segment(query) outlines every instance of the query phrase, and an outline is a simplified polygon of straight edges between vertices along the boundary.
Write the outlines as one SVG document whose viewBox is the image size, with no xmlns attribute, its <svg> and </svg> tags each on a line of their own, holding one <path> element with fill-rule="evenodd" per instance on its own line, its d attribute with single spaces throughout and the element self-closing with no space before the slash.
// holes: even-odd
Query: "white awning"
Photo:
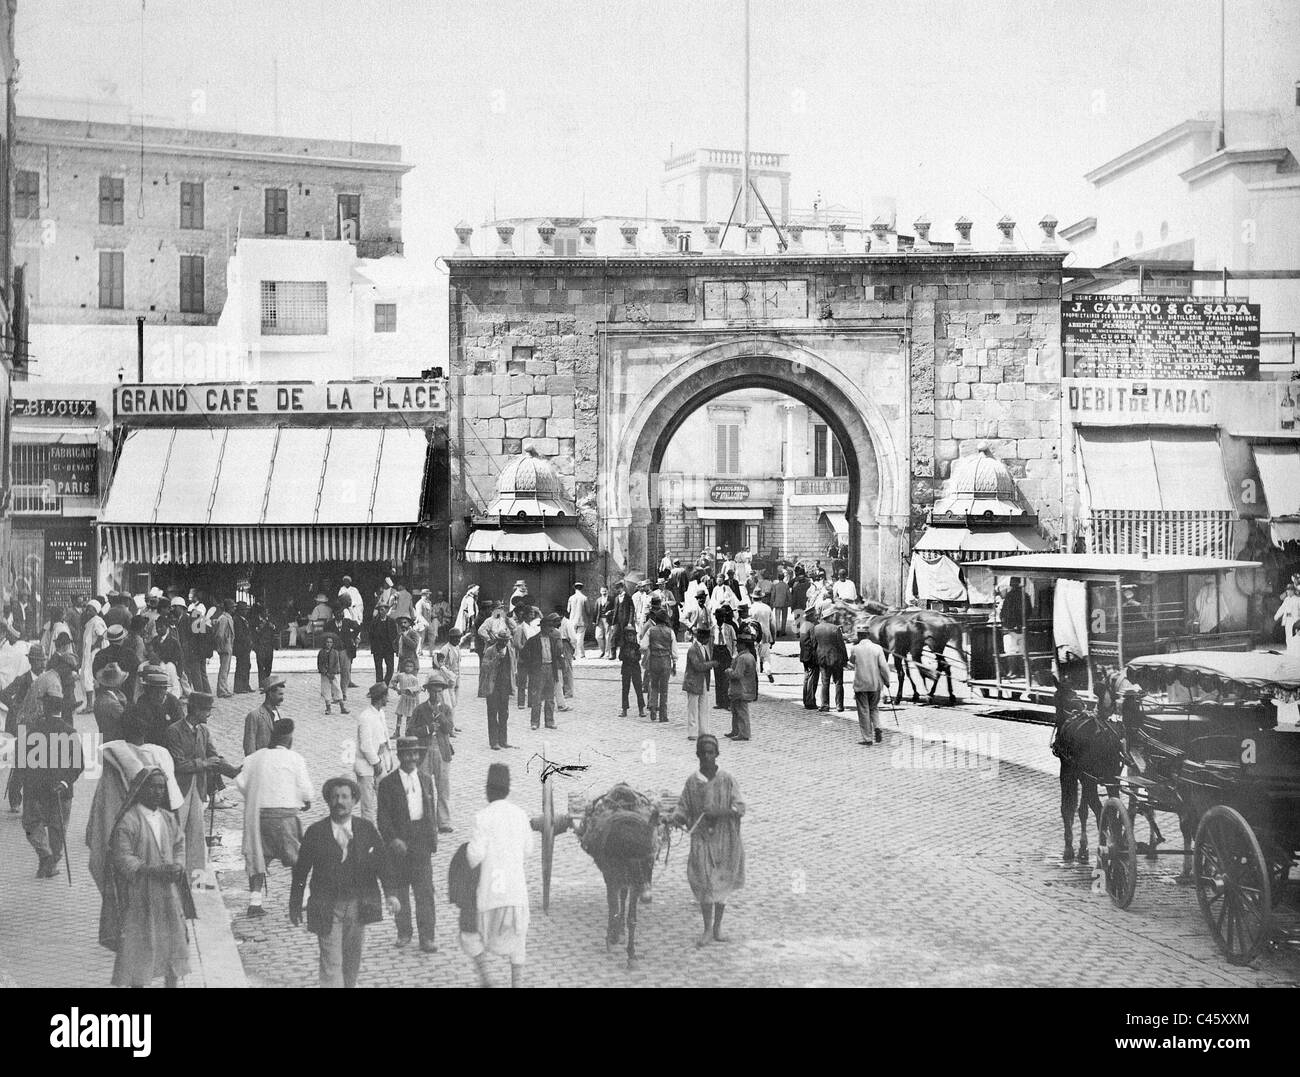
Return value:
<svg viewBox="0 0 1300 1077">
<path fill-rule="evenodd" d="M 1270 516 L 1275 517 L 1300 516 L 1300 450 L 1295 445 L 1265 444 L 1255 444 L 1253 450 Z"/>
<path fill-rule="evenodd" d="M 821 515 L 825 518 L 832 528 L 837 537 L 846 541 L 849 534 L 849 530 L 845 512 L 824 511 Z"/>
<path fill-rule="evenodd" d="M 11 429 L 13 444 L 97 444 L 100 438 L 100 430 L 94 426 L 74 426 L 51 424 L 32 424 L 15 421 Z"/>
<path fill-rule="evenodd" d="M 696 509 L 697 518 L 704 521 L 753 520 L 762 520 L 764 516 L 764 508 L 730 508 L 707 507 Z"/>
<path fill-rule="evenodd" d="M 595 554 L 592 544 L 577 527 L 560 526 L 552 527 L 530 526 L 508 530 L 489 528 L 476 529 L 470 533 L 463 553 L 464 561 L 475 563 L 506 562 L 582 562 L 591 560 Z"/>
<path fill-rule="evenodd" d="M 1171 429 L 1079 427 L 1078 432 L 1090 509 L 1098 511 L 1152 510 L 1157 511 L 1232 511 L 1221 451 L 1214 433 L 1196 429 Z"/>
</svg>

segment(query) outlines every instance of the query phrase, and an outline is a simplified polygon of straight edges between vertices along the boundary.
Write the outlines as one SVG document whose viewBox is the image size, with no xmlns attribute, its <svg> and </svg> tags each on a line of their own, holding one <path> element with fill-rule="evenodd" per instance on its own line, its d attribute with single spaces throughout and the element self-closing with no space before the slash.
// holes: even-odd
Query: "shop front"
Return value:
<svg viewBox="0 0 1300 1077">
<path fill-rule="evenodd" d="M 197 588 L 209 598 L 236 598 L 263 603 L 274 615 L 312 607 L 317 592 L 336 595 L 342 575 L 350 575 L 369 607 L 387 575 L 407 579 L 411 586 L 446 590 L 446 517 L 447 463 L 444 383 L 438 381 L 178 387 L 128 387 L 118 390 L 115 401 L 120 430 L 112 481 L 99 525 L 103 549 L 130 590 Z"/>
</svg>

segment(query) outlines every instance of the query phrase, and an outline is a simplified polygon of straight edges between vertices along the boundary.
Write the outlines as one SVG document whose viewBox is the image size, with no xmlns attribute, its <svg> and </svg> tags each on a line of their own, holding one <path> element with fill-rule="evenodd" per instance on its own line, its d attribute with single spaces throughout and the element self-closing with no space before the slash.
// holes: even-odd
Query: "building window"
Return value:
<svg viewBox="0 0 1300 1077">
<path fill-rule="evenodd" d="M 102 176 L 99 180 L 99 223 L 106 225 L 122 225 L 124 221 L 124 179 L 112 177 Z"/>
<path fill-rule="evenodd" d="M 264 233 L 268 235 L 288 235 L 288 189 L 274 188 L 266 188 L 265 193 L 265 210 Z"/>
<path fill-rule="evenodd" d="M 397 305 L 393 303 L 376 303 L 374 313 L 374 332 L 379 333 L 395 333 L 397 329 Z"/>
<path fill-rule="evenodd" d="M 337 199 L 338 231 L 338 239 L 355 242 L 361 238 L 361 196 L 357 194 L 339 194 Z"/>
<path fill-rule="evenodd" d="M 19 170 L 15 177 L 15 217 L 21 219 L 35 219 L 40 217 L 39 172 Z"/>
<path fill-rule="evenodd" d="M 180 200 L 180 228 L 185 229 L 204 229 L 204 184 L 200 182 L 182 182 Z"/>
<path fill-rule="evenodd" d="M 578 235 L 562 235 L 557 233 L 554 239 L 554 251 L 556 256 L 567 257 L 575 257 L 578 253 Z"/>
<path fill-rule="evenodd" d="M 327 286 L 325 281 L 311 282 L 261 281 L 261 334 L 266 335 L 321 335 L 327 333 Z"/>
<path fill-rule="evenodd" d="M 740 474 L 739 447 L 740 425 L 720 424 L 715 427 L 716 473 L 720 475 Z"/>
<path fill-rule="evenodd" d="M 180 257 L 180 309 L 182 313 L 202 314 L 205 310 L 204 299 L 204 265 L 205 259 L 201 256 L 187 256 Z"/>
<path fill-rule="evenodd" d="M 817 477 L 847 477 L 847 466 L 842 450 L 827 424 L 814 424 L 814 472 Z M 828 470 L 828 459 L 830 466 Z"/>
<path fill-rule="evenodd" d="M 124 309 L 124 252 L 100 251 L 99 256 L 99 307 L 107 309 Z"/>
</svg>

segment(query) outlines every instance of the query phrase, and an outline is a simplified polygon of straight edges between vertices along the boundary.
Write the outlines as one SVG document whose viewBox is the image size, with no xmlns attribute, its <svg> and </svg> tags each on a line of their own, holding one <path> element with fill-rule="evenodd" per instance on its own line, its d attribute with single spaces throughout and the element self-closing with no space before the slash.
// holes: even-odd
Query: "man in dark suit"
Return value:
<svg viewBox="0 0 1300 1077">
<path fill-rule="evenodd" d="M 799 648 L 799 657 L 804 670 L 802 701 L 805 709 L 814 710 L 817 706 L 817 688 L 820 672 L 817 660 L 816 641 L 813 634 L 819 618 L 815 610 L 810 610 L 798 626 Z"/>
<path fill-rule="evenodd" d="M 397 633 L 396 622 L 389 619 L 387 606 L 377 603 L 369 627 L 369 640 L 374 664 L 376 681 L 386 683 L 391 681 L 394 674 L 394 658 L 397 641 Z"/>
<path fill-rule="evenodd" d="M 387 847 L 391 884 L 388 888 L 390 903 L 395 896 L 398 906 L 394 913 L 398 932 L 397 947 L 404 947 L 412 941 L 411 895 L 413 891 L 420 951 L 436 954 L 436 911 L 430 855 L 437 850 L 437 807 L 436 790 L 431 777 L 419 769 L 420 760 L 428 749 L 415 736 L 397 739 L 397 753 L 400 769 L 385 776 L 377 785 L 378 829 Z"/>
<path fill-rule="evenodd" d="M 387 879 L 388 860 L 376 826 L 353 812 L 360 798 L 360 788 L 351 778 L 335 777 L 326 782 L 321 792 L 331 814 L 309 827 L 304 835 L 292 880 L 289 917 L 295 927 L 302 922 L 304 894 L 310 878 L 311 890 L 306 906 L 308 929 L 318 937 L 320 987 L 356 987 L 359 974 L 367 924 L 382 921 L 381 879 Z"/>
<path fill-rule="evenodd" d="M 833 683 L 837 711 L 844 712 L 843 670 L 849 660 L 842 632 L 837 624 L 828 619 L 822 619 L 813 630 L 813 638 L 816 648 L 817 664 L 820 670 L 819 704 L 818 711 L 825 712 L 829 710 L 830 689 Z"/>
<path fill-rule="evenodd" d="M 610 636 L 611 645 L 610 658 L 616 660 L 623 641 L 625 628 L 634 623 L 635 617 L 634 605 L 624 583 L 621 581 L 615 584 L 612 616 L 610 621 L 612 630 Z"/>
</svg>

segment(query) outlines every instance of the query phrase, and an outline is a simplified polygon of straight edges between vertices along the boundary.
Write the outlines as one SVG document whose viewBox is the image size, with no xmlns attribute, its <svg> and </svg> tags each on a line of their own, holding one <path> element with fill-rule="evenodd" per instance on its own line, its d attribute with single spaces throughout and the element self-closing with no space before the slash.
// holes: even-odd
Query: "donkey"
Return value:
<svg viewBox="0 0 1300 1077">
<path fill-rule="evenodd" d="M 608 900 L 607 953 L 620 942 L 626 932 L 628 969 L 638 968 L 635 943 L 638 903 L 652 901 L 652 874 L 661 839 L 658 811 L 653 805 L 646 810 L 647 800 L 629 786 L 621 783 L 591 804 L 582 833 L 582 846 L 593 859 L 604 877 Z"/>
</svg>

